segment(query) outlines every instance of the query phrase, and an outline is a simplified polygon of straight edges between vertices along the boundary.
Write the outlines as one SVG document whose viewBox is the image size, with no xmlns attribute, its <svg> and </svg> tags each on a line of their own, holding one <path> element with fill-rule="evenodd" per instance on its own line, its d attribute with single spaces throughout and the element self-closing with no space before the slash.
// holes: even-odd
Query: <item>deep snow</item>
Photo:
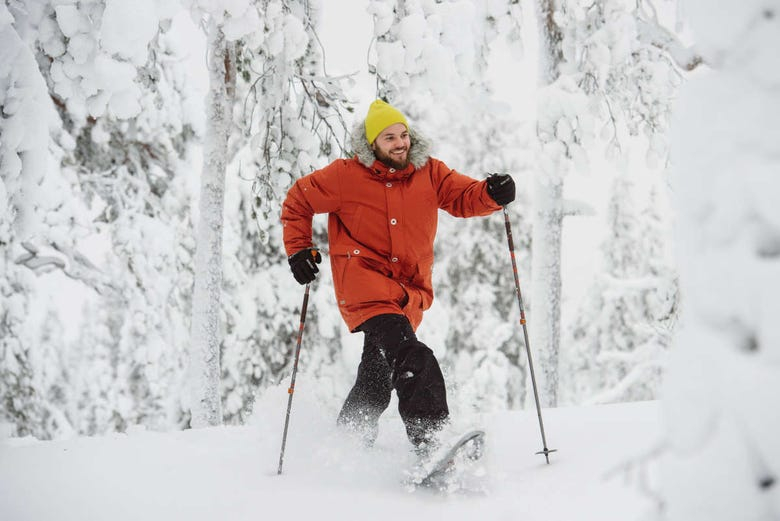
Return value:
<svg viewBox="0 0 780 521">
<path fill-rule="evenodd" d="M 284 388 L 271 389 L 257 404 L 253 425 L 160 433 L 137 431 L 100 437 L 44 442 L 28 439 L 6 439 L 0 446 L 0 518 L 8 520 L 153 520 L 334 519 L 399 519 L 582 520 L 637 520 L 655 509 L 652 496 L 641 492 L 642 467 L 631 464 L 649 454 L 658 443 L 660 428 L 658 403 L 648 402 L 543 411 L 548 443 L 557 450 L 548 466 L 535 452 L 541 448 L 536 411 L 504 412 L 469 420 L 486 428 L 488 439 L 487 453 L 473 474 L 483 491 L 466 494 L 434 494 L 429 491 L 412 491 L 402 483 L 414 460 L 396 411 L 384 415 L 376 447 L 363 450 L 341 435 L 334 424 L 335 412 L 309 398 L 303 380 L 294 401 L 283 476 L 276 475 L 286 397 Z"/>
</svg>

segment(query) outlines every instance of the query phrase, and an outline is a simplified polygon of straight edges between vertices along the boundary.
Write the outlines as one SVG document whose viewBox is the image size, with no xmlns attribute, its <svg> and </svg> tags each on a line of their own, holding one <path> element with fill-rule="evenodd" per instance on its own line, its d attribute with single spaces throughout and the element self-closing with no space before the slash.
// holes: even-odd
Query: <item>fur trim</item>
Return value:
<svg viewBox="0 0 780 521">
<path fill-rule="evenodd" d="M 350 141 L 353 152 L 357 157 L 360 163 L 369 168 L 371 167 L 376 159 L 375 155 L 366 137 L 365 121 L 362 121 L 355 125 L 352 132 Z M 430 156 L 431 142 L 423 136 L 410 128 L 409 131 L 411 144 L 409 152 L 410 163 L 418 169 L 424 166 L 427 162 Z"/>
</svg>

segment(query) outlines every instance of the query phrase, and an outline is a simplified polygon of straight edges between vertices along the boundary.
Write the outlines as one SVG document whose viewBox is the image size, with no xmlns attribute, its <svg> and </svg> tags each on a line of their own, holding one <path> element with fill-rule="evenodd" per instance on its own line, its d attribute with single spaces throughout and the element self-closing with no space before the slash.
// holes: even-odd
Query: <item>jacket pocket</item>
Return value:
<svg viewBox="0 0 780 521">
<path fill-rule="evenodd" d="M 339 267 L 337 280 L 335 281 L 337 298 L 340 304 L 353 305 L 369 302 L 386 301 L 391 299 L 391 285 L 395 283 L 388 276 L 382 265 L 377 261 L 356 255 L 348 255 L 339 258 L 338 263 L 344 265 Z"/>
</svg>

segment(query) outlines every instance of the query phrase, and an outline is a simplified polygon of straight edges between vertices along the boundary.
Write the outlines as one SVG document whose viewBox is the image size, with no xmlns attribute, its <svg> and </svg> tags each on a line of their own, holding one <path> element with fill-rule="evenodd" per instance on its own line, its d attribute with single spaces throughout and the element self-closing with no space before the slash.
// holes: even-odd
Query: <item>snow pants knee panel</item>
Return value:
<svg viewBox="0 0 780 521">
<path fill-rule="evenodd" d="M 421 342 L 416 341 L 402 347 L 396 356 L 392 378 L 392 382 L 399 399 L 399 412 L 405 424 L 407 434 L 413 444 L 418 445 L 429 441 L 442 426 L 449 414 L 447 404 L 445 383 L 439 364 L 431 349 Z"/>
</svg>

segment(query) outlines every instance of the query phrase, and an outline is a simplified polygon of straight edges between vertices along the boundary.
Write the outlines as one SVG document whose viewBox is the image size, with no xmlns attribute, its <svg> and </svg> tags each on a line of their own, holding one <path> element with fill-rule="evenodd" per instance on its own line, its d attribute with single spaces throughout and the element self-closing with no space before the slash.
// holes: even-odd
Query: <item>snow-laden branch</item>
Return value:
<svg viewBox="0 0 780 521">
<path fill-rule="evenodd" d="M 27 267 L 37 275 L 44 274 L 59 269 L 67 276 L 83 283 L 95 290 L 98 294 L 103 294 L 107 291 L 118 292 L 117 288 L 108 277 L 104 274 L 81 253 L 54 243 L 43 246 L 35 245 L 29 242 L 22 242 L 22 247 L 27 251 L 15 259 L 14 263 Z"/>
<path fill-rule="evenodd" d="M 650 275 L 642 277 L 616 277 L 609 273 L 599 274 L 609 286 L 620 289 L 622 293 L 623 290 L 643 291 L 652 288 L 656 288 L 668 283 L 668 280 L 661 276 Z"/>
<path fill-rule="evenodd" d="M 620 382 L 611 388 L 592 397 L 585 401 L 585 405 L 592 405 L 609 403 L 621 401 L 627 391 L 636 384 L 641 384 L 645 382 L 645 373 L 652 370 L 657 370 L 664 365 L 657 360 L 646 360 L 644 363 L 638 364 L 633 367 Z"/>
<path fill-rule="evenodd" d="M 597 358 L 597 362 L 607 362 L 634 363 L 638 360 L 645 360 L 652 361 L 652 366 L 661 367 L 665 365 L 659 358 L 665 351 L 664 347 L 659 344 L 653 343 L 631 351 L 621 351 L 617 350 L 603 351 L 598 353 Z M 648 327 L 648 331 L 653 332 L 652 328 Z"/>
<path fill-rule="evenodd" d="M 563 213 L 564 217 L 569 216 L 586 216 L 591 217 L 596 215 L 595 207 L 583 200 L 565 199 L 563 201 Z"/>
<path fill-rule="evenodd" d="M 703 58 L 697 51 L 695 47 L 686 47 L 679 39 L 676 35 L 655 21 L 649 21 L 639 17 L 638 22 L 638 32 L 639 40 L 643 43 L 651 45 L 663 50 L 668 54 L 677 66 L 686 71 L 692 71 L 704 62 Z"/>
</svg>

